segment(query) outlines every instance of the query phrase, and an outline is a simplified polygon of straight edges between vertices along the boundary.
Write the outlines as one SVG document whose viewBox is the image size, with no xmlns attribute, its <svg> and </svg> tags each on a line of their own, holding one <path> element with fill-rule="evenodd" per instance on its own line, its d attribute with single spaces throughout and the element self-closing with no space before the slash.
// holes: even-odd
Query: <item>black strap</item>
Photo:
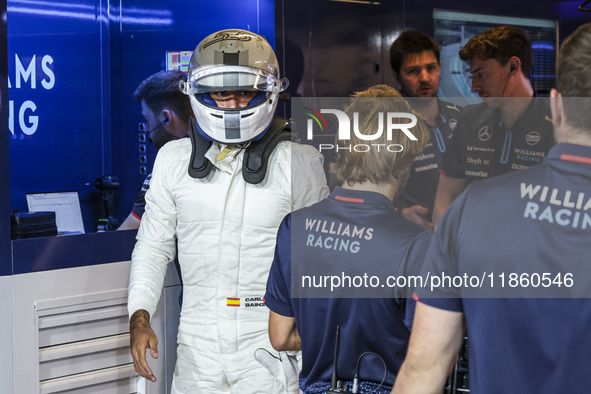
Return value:
<svg viewBox="0 0 591 394">
<path fill-rule="evenodd" d="M 276 146 L 281 142 L 291 139 L 291 130 L 288 119 L 275 116 L 269 128 L 265 134 L 260 140 L 252 142 L 245 150 L 243 162 L 243 179 L 248 183 L 257 184 L 263 181 L 266 175 L 269 158 Z M 206 139 L 201 135 L 197 129 L 196 121 L 193 117 L 191 120 L 191 129 L 189 133 L 192 144 L 192 152 L 188 172 L 191 177 L 200 179 L 207 177 L 214 165 L 204 156 L 210 148 L 213 142 Z"/>
<path fill-rule="evenodd" d="M 191 118 L 190 122 L 191 128 L 189 134 L 192 144 L 192 150 L 191 159 L 189 165 L 188 172 L 191 177 L 200 179 L 206 177 L 211 171 L 213 164 L 205 157 L 205 153 L 209 150 L 213 142 L 206 139 L 201 135 L 197 129 L 196 120 L 195 118 Z"/>
<path fill-rule="evenodd" d="M 273 151 L 280 142 L 291 139 L 291 130 L 287 119 L 275 116 L 269 128 L 261 140 L 251 143 L 245 152 L 243 162 L 243 178 L 248 183 L 257 184 L 263 181 L 266 175 L 269 158 Z"/>
</svg>

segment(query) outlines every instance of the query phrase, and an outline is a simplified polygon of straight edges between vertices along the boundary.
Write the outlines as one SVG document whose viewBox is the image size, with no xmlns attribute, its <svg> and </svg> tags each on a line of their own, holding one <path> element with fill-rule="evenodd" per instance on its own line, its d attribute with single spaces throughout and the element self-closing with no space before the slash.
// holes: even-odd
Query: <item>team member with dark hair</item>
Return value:
<svg viewBox="0 0 591 394">
<path fill-rule="evenodd" d="M 589 270 L 591 210 L 591 70 L 591 23 L 582 26 L 564 42 L 557 63 L 557 88 L 551 91 L 552 122 L 557 143 L 540 165 L 489 180 L 472 184 L 448 209 L 435 235 L 427 256 L 427 266 L 435 276 L 444 271 L 447 275 L 461 274 L 466 271 L 504 273 L 508 276 L 510 272 L 537 273 L 542 277 L 551 277 L 550 281 L 543 279 L 538 293 L 532 276 L 532 285 L 513 283 L 514 294 L 521 298 L 466 298 L 470 289 L 462 289 L 458 295 L 463 298 L 421 298 L 418 303 L 408 352 L 393 392 L 404 394 L 441 392 L 449 367 L 461 343 L 464 316 L 470 339 L 469 355 L 471 375 L 470 381 L 472 393 L 585 393 L 591 386 L 589 367 L 591 348 L 591 300 L 587 298 L 531 298 L 554 295 L 560 279 L 563 290 L 583 289 L 574 296 L 588 296 L 591 285 Z M 573 273 L 573 288 L 567 282 L 569 272 Z M 543 196 L 546 189 L 552 191 L 553 198 Z M 502 291 L 498 275 L 495 288 Z"/>
<path fill-rule="evenodd" d="M 553 144 L 552 127 L 548 102 L 541 99 L 533 99 L 534 93 L 530 80 L 533 58 L 531 42 L 523 30 L 512 26 L 501 26 L 492 28 L 471 38 L 460 51 L 460 59 L 469 62 L 472 76 L 472 90 L 478 93 L 484 102 L 477 105 L 465 107 L 458 127 L 444 158 L 434 208 L 434 224 L 436 225 L 448 206 L 466 187 L 472 181 L 495 176 L 514 170 L 525 169 L 540 162 L 547 154 Z"/>
<path fill-rule="evenodd" d="M 186 74 L 179 70 L 172 71 L 162 71 L 152 75 L 140 83 L 134 93 L 134 98 L 141 104 L 142 112 L 150 141 L 154 143 L 155 148 L 159 149 L 167 142 L 187 136 L 190 127 L 189 122 L 192 115 L 190 103 L 186 96 L 179 89 L 179 81 L 186 79 Z M 130 214 L 117 230 L 138 229 L 145 210 L 145 193 L 149 187 L 152 174 L 149 174 L 144 181 Z"/>
<path fill-rule="evenodd" d="M 409 180 L 394 203 L 405 218 L 429 230 L 433 230 L 432 217 L 433 208 L 439 180 L 439 169 L 460 115 L 460 109 L 457 105 L 436 99 L 440 84 L 440 52 L 438 44 L 426 33 L 415 30 L 406 30 L 395 40 L 390 49 L 390 60 L 394 75 L 400 86 L 402 95 L 406 97 L 414 110 L 421 114 L 423 118 L 429 126 L 430 132 L 430 138 L 423 152 L 415 158 L 411 167 Z"/>
<path fill-rule="evenodd" d="M 332 163 L 331 170 L 342 183 L 328 198 L 308 208 L 301 209 L 286 217 L 279 228 L 275 256 L 267 284 L 265 302 L 270 309 L 269 334 L 273 347 L 277 350 L 302 350 L 302 370 L 300 376 L 300 387 L 304 393 L 325 393 L 331 386 L 336 330 L 340 326 L 340 350 L 337 362 L 338 378 L 351 388 L 358 359 L 364 352 L 374 352 L 384 359 L 387 371 L 376 356 L 364 358 L 360 375 L 359 392 L 386 393 L 392 385 L 406 350 L 409 334 L 405 321 L 413 308 L 402 293 L 390 293 L 391 298 L 336 298 L 341 297 L 356 297 L 355 289 L 345 288 L 331 298 L 300 298 L 292 293 L 292 281 L 299 286 L 299 279 L 292 277 L 292 267 L 301 268 L 304 262 L 325 273 L 339 275 L 343 272 L 353 276 L 356 269 L 390 275 L 403 275 L 410 266 L 422 263 L 424 252 L 432 233 L 402 218 L 394 209 L 392 202 L 399 188 L 403 185 L 413 158 L 421 152 L 428 138 L 427 128 L 420 122 L 410 130 L 418 140 L 412 141 L 402 133 L 395 133 L 393 140 L 388 141 L 385 134 L 372 142 L 376 144 L 399 144 L 405 147 L 402 152 L 376 151 L 361 152 L 340 150 L 336 163 Z M 345 111 L 351 117 L 358 113 L 360 133 L 367 134 L 376 130 L 381 113 L 411 111 L 407 103 L 394 89 L 381 85 L 357 94 Z M 356 135 L 345 141 L 336 141 L 342 146 L 364 142 Z M 358 230 L 363 232 L 361 237 L 354 233 Z M 328 291 L 318 296 L 327 297 Z"/>
</svg>

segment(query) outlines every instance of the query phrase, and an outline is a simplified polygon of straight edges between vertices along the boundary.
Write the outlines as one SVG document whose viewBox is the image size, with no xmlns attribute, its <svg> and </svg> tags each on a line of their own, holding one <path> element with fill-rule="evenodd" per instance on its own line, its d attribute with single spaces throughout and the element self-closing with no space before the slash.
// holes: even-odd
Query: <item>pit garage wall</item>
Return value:
<svg viewBox="0 0 591 394">
<path fill-rule="evenodd" d="M 145 175 L 139 172 L 138 123 L 143 121 L 138 103 L 133 100 L 132 93 L 142 79 L 165 68 L 165 51 L 170 50 L 192 50 L 206 34 L 225 28 L 244 28 L 264 35 L 274 44 L 274 4 L 272 0 L 185 1 L 125 0 L 29 1 L 0 1 L 1 20 L 0 50 L 9 56 L 0 57 L 1 116 L 0 159 L 0 296 L 0 345 L 3 357 L 0 367 L 0 392 L 8 394 L 16 393 L 87 392 L 100 393 L 127 392 L 168 393 L 174 366 L 179 309 L 178 298 L 180 288 L 177 272 L 171 264 L 159 308 L 151 322 L 161 341 L 159 360 L 151 363 L 160 380 L 155 384 L 147 384 L 133 375 L 128 351 L 126 296 L 131 250 L 134 243 L 135 232 L 94 233 L 98 218 L 103 215 L 100 197 L 92 184 L 99 175 L 114 175 L 120 177 L 118 216 L 122 220 L 129 211 Z M 73 236 L 10 241 L 9 211 L 14 208 L 26 211 L 25 192 L 75 190 L 79 192 L 87 234 Z M 151 161 L 155 152 L 147 152 Z"/>
<path fill-rule="evenodd" d="M 61 191 L 78 191 L 86 233 L 96 231 L 99 218 L 105 217 L 101 196 L 93 183 L 101 176 L 117 176 L 121 182 L 117 195 L 116 216 L 121 221 L 129 214 L 140 186 L 149 172 L 156 153 L 151 143 L 141 142 L 137 124 L 143 121 L 140 105 L 133 99 L 133 92 L 140 82 L 152 74 L 166 69 L 166 51 L 192 51 L 206 35 L 225 28 L 248 29 L 265 36 L 274 45 L 274 0 L 172 0 L 164 2 L 159 0 L 8 0 L 8 63 L 10 118 L 9 122 L 11 195 L 9 208 L 27 211 L 25 193 Z"/>
<path fill-rule="evenodd" d="M 0 195 L 0 244 L 0 316 L 2 316 L 2 323 L 0 323 L 0 347 L 4 356 L 0 364 L 0 386 L 9 393 L 13 393 L 13 333 L 12 314 L 13 304 L 11 264 L 10 223 L 8 207 L 10 206 L 9 172 L 5 170 L 9 167 L 8 110 L 7 74 L 8 68 L 6 55 L 1 55 L 0 60 L 0 169 Z M 0 0 L 0 54 L 7 54 L 7 42 L 6 17 L 7 4 L 5 0 Z"/>
<path fill-rule="evenodd" d="M 10 319 L 5 319 L 0 327 L 3 332 L 11 326 L 14 332 L 11 339 L 12 357 L 3 358 L 3 393 L 69 393 L 169 393 L 176 356 L 176 335 L 180 312 L 178 301 L 180 281 L 174 264 L 170 264 L 160 302 L 151 324 L 159 339 L 160 359 L 148 361 L 159 379 L 157 383 L 147 383 L 135 374 L 129 351 L 129 336 L 127 306 L 127 288 L 130 265 L 129 257 L 135 241 L 135 231 L 88 234 L 84 235 L 16 240 L 12 242 L 14 269 L 13 275 L 0 278 L 10 291 L 5 293 L 13 299 L 11 310 L 6 310 Z"/>
</svg>

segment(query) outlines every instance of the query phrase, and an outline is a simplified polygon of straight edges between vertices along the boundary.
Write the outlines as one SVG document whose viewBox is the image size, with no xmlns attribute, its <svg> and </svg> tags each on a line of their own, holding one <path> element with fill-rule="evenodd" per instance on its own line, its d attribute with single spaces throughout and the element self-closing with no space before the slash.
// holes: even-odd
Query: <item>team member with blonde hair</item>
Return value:
<svg viewBox="0 0 591 394">
<path fill-rule="evenodd" d="M 340 352 L 336 361 L 339 386 L 380 393 L 389 392 L 406 351 L 413 306 L 404 293 L 385 286 L 387 275 L 403 275 L 413 266 L 422 262 L 423 253 L 432 233 L 406 220 L 395 211 L 392 201 L 407 177 L 409 167 L 414 157 L 422 151 L 429 135 L 424 123 L 420 120 L 410 130 L 417 140 L 413 140 L 401 132 L 394 132 L 390 141 L 385 132 L 371 143 L 377 145 L 397 144 L 404 149 L 371 149 L 364 153 L 346 147 L 368 142 L 353 132 L 350 140 L 337 140 L 340 149 L 336 162 L 331 164 L 331 170 L 341 183 L 326 200 L 290 214 L 283 220 L 278 233 L 275 256 L 267 284 L 265 300 L 270 312 L 269 334 L 273 347 L 278 350 L 302 350 L 302 369 L 300 375 L 300 387 L 304 393 L 324 393 L 337 382 L 331 382 L 337 327 L 340 331 Z M 406 102 L 395 89 L 380 85 L 357 94 L 345 111 L 350 119 L 357 118 L 358 130 L 362 135 L 377 134 L 381 118 L 392 112 L 415 116 Z M 342 286 L 338 288 L 306 288 L 305 277 L 316 274 L 335 279 L 342 278 Z M 347 284 L 347 278 L 360 278 L 365 274 L 380 279 L 384 285 L 365 289 Z M 366 351 L 376 353 L 370 357 L 363 357 L 358 382 L 353 382 L 357 362 Z M 402 116 L 396 123 L 409 123 Z M 325 298 L 298 298 L 311 296 Z M 299 286 L 296 294 L 291 292 Z"/>
</svg>

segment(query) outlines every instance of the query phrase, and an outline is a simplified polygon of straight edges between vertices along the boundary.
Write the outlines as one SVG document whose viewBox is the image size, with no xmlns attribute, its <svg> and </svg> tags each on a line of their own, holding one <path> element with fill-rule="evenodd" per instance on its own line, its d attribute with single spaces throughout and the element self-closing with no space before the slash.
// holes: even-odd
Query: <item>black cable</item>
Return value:
<svg viewBox="0 0 591 394">
<path fill-rule="evenodd" d="M 352 393 L 359 393 L 358 388 L 359 390 L 359 375 L 360 363 L 362 359 L 365 355 L 372 354 L 378 357 L 382 361 L 384 368 L 384 375 L 382 380 L 378 386 L 374 389 L 366 393 L 368 394 L 377 391 L 382 385 L 385 381 L 387 374 L 387 368 L 386 364 L 384 360 L 381 356 L 376 353 L 372 352 L 365 352 L 359 356 L 356 366 L 355 374 L 353 382 Z"/>
<path fill-rule="evenodd" d="M 578 7 L 578 11 L 583 12 L 591 12 L 591 8 L 584 8 L 585 6 L 591 2 L 591 0 L 586 0 Z"/>
<path fill-rule="evenodd" d="M 340 331 L 340 327 L 338 324 L 336 327 L 336 335 L 334 352 L 333 359 L 333 368 L 331 380 L 331 391 L 335 391 L 337 388 L 337 365 L 338 355 L 339 345 Z"/>
</svg>

